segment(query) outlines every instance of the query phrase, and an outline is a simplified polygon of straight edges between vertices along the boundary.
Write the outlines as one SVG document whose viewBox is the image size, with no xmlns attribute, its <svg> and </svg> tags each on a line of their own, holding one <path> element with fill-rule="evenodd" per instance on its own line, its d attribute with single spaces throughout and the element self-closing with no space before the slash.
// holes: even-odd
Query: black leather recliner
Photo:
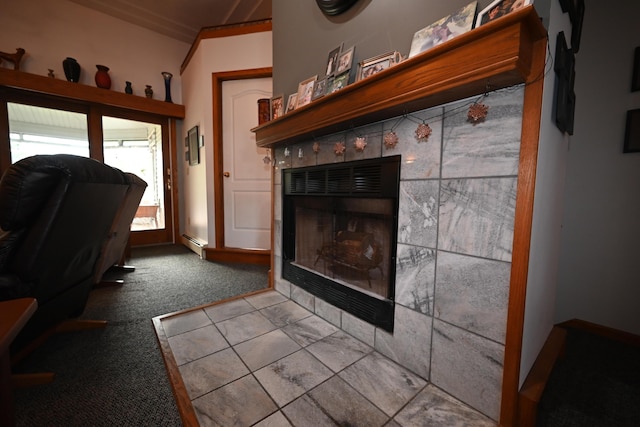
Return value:
<svg viewBox="0 0 640 427">
<path fill-rule="evenodd" d="M 115 218 L 128 189 L 128 180 L 123 172 L 92 159 L 68 155 L 38 155 L 18 161 L 7 170 L 0 182 L 0 300 L 28 297 L 37 298 L 38 309 L 14 342 L 14 347 L 20 348 L 64 320 L 79 316 L 83 311 L 96 277 L 97 264 Z"/>
</svg>

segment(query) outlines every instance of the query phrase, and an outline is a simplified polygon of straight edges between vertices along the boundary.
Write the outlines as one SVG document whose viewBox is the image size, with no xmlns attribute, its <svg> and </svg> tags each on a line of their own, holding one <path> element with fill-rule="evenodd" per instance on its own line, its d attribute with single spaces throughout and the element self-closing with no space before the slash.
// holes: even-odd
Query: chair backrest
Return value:
<svg viewBox="0 0 640 427">
<path fill-rule="evenodd" d="M 121 205 L 129 186 L 123 172 L 92 159 L 68 155 L 41 155 L 27 158 L 13 164 L 6 172 L 0 181 L 0 284 L 0 300 L 23 297 L 35 297 L 38 301 L 40 317 L 45 317 L 44 323 L 59 321 L 82 312 L 92 285 L 97 261 L 117 212 Z"/>
</svg>

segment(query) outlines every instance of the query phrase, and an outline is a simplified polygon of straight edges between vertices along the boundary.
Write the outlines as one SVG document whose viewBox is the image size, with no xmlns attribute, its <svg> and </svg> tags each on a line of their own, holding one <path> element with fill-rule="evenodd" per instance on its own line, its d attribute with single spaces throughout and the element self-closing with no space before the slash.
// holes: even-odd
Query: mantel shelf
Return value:
<svg viewBox="0 0 640 427">
<path fill-rule="evenodd" d="M 71 82 L 64 80 L 37 75 L 15 70 L 0 68 L 0 86 L 3 86 L 63 97 L 71 99 L 112 106 L 148 113 L 156 114 L 173 118 L 181 119 L 185 118 L 185 106 L 114 91 Z"/>
<path fill-rule="evenodd" d="M 546 32 L 532 5 L 466 33 L 375 75 L 352 84 L 339 91 L 316 100 L 279 118 L 252 129 L 256 134 L 257 146 L 272 148 L 322 136 L 452 101 L 484 93 L 488 90 L 494 90 L 543 78 L 539 70 L 532 70 L 533 45 L 546 38 Z"/>
</svg>

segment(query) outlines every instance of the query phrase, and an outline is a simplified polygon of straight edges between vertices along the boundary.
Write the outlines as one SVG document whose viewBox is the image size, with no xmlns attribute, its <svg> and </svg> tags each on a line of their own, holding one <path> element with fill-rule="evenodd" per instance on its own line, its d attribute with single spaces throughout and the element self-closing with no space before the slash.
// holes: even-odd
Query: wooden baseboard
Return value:
<svg viewBox="0 0 640 427">
<path fill-rule="evenodd" d="M 635 334 L 604 326 L 583 320 L 577 319 L 572 319 L 558 324 L 558 326 L 565 328 L 571 328 L 578 329 L 616 341 L 629 345 L 640 347 L 640 336 Z"/>
<path fill-rule="evenodd" d="M 517 425 L 521 427 L 534 427 L 536 424 L 537 412 L 537 407 L 552 370 L 558 358 L 563 354 L 567 335 L 566 329 L 559 326 L 554 326 L 551 331 L 532 367 L 519 392 L 518 401 L 518 409 L 517 413 L 518 421 Z"/>
<path fill-rule="evenodd" d="M 229 248 L 205 248 L 205 259 L 212 261 L 234 263 L 241 263 L 265 265 L 270 265 L 271 250 L 253 250 Z"/>
</svg>

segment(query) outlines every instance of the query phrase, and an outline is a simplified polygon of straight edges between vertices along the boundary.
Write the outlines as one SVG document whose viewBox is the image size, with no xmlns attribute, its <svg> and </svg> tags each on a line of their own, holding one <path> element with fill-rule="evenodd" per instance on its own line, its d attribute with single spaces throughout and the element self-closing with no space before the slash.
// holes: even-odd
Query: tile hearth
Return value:
<svg viewBox="0 0 640 427">
<path fill-rule="evenodd" d="M 155 331 L 168 341 L 172 357 L 165 357 L 169 364 L 175 362 L 186 389 L 199 423 L 203 426 L 331 426 L 335 425 L 370 426 L 495 426 L 495 422 L 445 393 L 422 378 L 377 352 L 371 347 L 348 334 L 274 290 L 173 315 L 159 316 Z"/>
</svg>

